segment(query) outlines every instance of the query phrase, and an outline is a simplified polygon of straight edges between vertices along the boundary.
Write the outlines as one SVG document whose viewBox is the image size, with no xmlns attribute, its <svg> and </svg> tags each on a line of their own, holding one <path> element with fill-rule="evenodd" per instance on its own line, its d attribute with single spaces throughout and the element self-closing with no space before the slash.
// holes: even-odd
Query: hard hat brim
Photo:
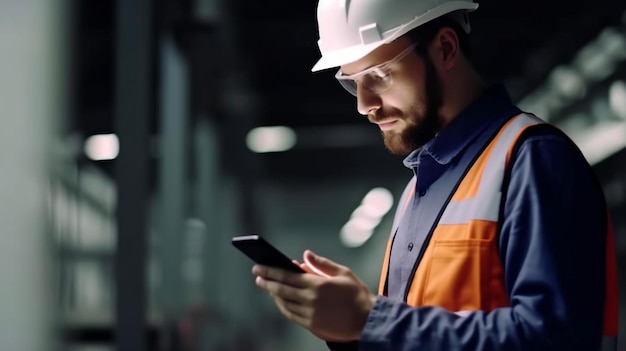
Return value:
<svg viewBox="0 0 626 351">
<path fill-rule="evenodd" d="M 334 68 L 357 61 L 370 53 L 383 44 L 380 41 L 366 46 L 357 46 L 334 52 L 322 56 L 314 66 L 311 71 L 316 72 L 327 69 Z"/>
</svg>

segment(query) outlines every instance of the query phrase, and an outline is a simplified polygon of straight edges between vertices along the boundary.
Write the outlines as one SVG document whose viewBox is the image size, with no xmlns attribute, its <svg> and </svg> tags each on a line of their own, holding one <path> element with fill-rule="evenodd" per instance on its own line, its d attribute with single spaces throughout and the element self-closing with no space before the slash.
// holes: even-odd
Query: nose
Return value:
<svg viewBox="0 0 626 351">
<path fill-rule="evenodd" d="M 359 113 L 366 116 L 382 107 L 382 100 L 378 94 L 374 93 L 360 85 L 360 82 L 357 87 L 357 109 Z"/>
</svg>

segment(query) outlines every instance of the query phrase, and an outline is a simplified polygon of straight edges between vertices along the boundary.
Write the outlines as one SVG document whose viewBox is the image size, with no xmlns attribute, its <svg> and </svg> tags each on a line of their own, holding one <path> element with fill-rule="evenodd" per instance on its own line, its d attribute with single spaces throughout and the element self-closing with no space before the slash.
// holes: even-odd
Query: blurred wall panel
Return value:
<svg viewBox="0 0 626 351">
<path fill-rule="evenodd" d="M 160 181 L 159 185 L 160 205 L 160 228 L 157 239 L 159 245 L 158 260 L 162 273 L 163 279 L 159 295 L 159 306 L 168 317 L 177 317 L 183 313 L 183 296 L 181 276 L 181 234 L 184 228 L 184 219 L 187 208 L 186 190 L 188 139 L 188 68 L 182 54 L 175 45 L 172 37 L 168 34 L 161 37 L 160 50 L 160 72 L 162 81 L 160 96 L 160 120 L 162 127 L 160 138 Z"/>
<path fill-rule="evenodd" d="M 54 315 L 54 295 L 50 229 L 47 210 L 48 198 L 48 180 L 54 156 L 50 152 L 65 105 L 66 84 L 61 63 L 65 53 L 64 30 L 67 15 L 60 1 L 28 0 L 2 1 L 0 8 L 0 103 L 2 110 L 0 117 L 0 200 L 0 306 L 0 349 L 29 351 L 52 350 L 56 348 L 52 335 Z"/>
</svg>

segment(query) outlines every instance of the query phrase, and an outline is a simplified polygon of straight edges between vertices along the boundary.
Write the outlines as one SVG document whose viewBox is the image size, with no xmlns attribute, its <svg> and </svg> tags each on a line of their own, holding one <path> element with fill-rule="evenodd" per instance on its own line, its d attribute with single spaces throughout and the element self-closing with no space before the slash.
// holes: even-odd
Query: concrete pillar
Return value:
<svg viewBox="0 0 626 351">
<path fill-rule="evenodd" d="M 0 163 L 3 167 L 0 176 L 0 269 L 0 349 L 32 351 L 57 349 L 58 343 L 53 337 L 57 301 L 55 297 L 54 280 L 56 274 L 52 257 L 53 238 L 50 217 L 49 187 L 50 165 L 54 162 L 53 143 L 58 136 L 59 118 L 64 115 L 67 88 L 62 61 L 66 52 L 65 33 L 67 19 L 65 6 L 59 1 L 29 0 L 3 1 L 0 7 L 0 104 Z"/>
</svg>

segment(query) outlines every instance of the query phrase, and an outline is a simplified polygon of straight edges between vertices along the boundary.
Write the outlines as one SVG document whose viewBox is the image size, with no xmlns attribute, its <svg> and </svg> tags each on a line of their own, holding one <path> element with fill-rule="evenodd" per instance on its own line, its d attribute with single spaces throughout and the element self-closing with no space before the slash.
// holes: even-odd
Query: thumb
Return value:
<svg viewBox="0 0 626 351">
<path fill-rule="evenodd" d="M 340 275 L 345 271 L 345 267 L 334 262 L 324 257 L 316 255 L 316 254 L 309 250 L 306 250 L 303 255 L 303 259 L 305 263 L 309 266 L 311 270 L 318 274 L 326 277 Z"/>
<path fill-rule="evenodd" d="M 296 260 L 292 260 L 293 263 L 298 266 L 307 273 L 313 274 L 317 274 L 305 263 L 301 263 Z"/>
</svg>

